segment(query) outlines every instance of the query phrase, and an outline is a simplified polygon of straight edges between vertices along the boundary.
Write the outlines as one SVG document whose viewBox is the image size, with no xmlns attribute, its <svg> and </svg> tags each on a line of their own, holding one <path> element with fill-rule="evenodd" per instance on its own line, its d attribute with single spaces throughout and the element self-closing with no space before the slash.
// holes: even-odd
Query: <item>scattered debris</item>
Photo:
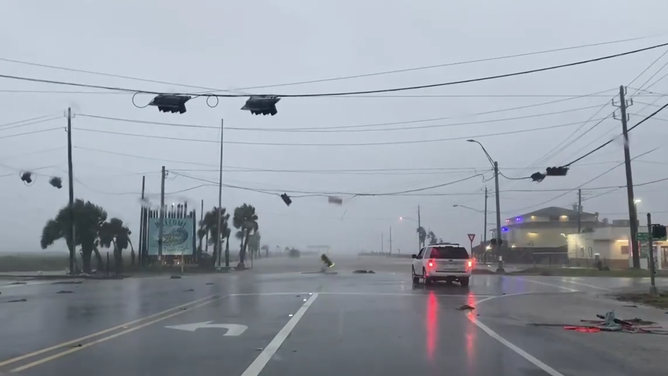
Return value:
<svg viewBox="0 0 668 376">
<path fill-rule="evenodd" d="M 375 274 L 375 271 L 371 270 L 354 270 L 353 273 L 358 274 Z"/>
<path fill-rule="evenodd" d="M 52 285 L 74 284 L 81 284 L 84 282 L 82 281 L 56 281 L 58 282 L 53 282 Z"/>
<path fill-rule="evenodd" d="M 82 347 L 82 344 L 78 344 L 74 345 L 68 346 L 74 348 L 78 347 Z"/>
<path fill-rule="evenodd" d="M 191 289 L 184 290 L 183 292 L 194 292 L 194 289 L 191 288 Z"/>
<path fill-rule="evenodd" d="M 65 290 L 60 290 L 62 291 L 58 291 L 57 294 L 66 294 L 73 293 L 73 291 Z"/>
<path fill-rule="evenodd" d="M 16 299 L 14 300 L 9 300 L 8 303 L 24 302 L 28 302 L 27 301 L 26 299 Z"/>
<path fill-rule="evenodd" d="M 635 305 L 623 305 L 623 307 L 632 308 L 636 308 L 639 306 Z"/>
<path fill-rule="evenodd" d="M 177 275 L 174 275 L 170 276 L 170 279 L 181 279 L 181 276 Z"/>
<path fill-rule="evenodd" d="M 597 327 L 587 326 L 564 326 L 563 328 L 566 330 L 570 330 L 579 332 L 590 333 L 600 332 L 602 330 L 601 329 Z"/>
<path fill-rule="evenodd" d="M 620 319 L 615 317 L 615 311 L 609 311 L 603 315 L 597 314 L 596 317 L 600 320 L 581 320 L 579 321 L 590 325 L 564 325 L 562 329 L 581 332 L 594 333 L 604 331 L 613 332 L 639 333 L 668 335 L 668 331 L 659 326 L 651 326 L 657 323 L 638 318 L 628 319 Z M 556 326 L 548 324 L 531 324 L 537 326 Z"/>
<path fill-rule="evenodd" d="M 457 308 L 457 310 L 472 310 L 476 309 L 474 307 L 467 304 L 465 304 Z"/>
<path fill-rule="evenodd" d="M 24 282 L 22 282 L 16 281 L 18 282 L 14 282 L 7 284 L 10 285 L 25 285 L 28 283 Z"/>
<path fill-rule="evenodd" d="M 256 351 L 261 351 L 264 349 L 262 347 L 258 347 L 257 349 L 256 347 Z"/>
<path fill-rule="evenodd" d="M 206 283 L 206 285 L 214 285 L 214 283 L 213 282 L 210 282 Z"/>
</svg>

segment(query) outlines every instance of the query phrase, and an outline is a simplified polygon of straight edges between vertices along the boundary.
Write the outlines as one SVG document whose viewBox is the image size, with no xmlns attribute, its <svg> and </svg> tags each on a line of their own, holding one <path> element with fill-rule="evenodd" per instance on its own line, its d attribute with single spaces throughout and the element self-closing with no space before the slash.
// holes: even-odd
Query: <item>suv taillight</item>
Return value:
<svg viewBox="0 0 668 376">
<path fill-rule="evenodd" d="M 472 268 L 473 266 L 473 261 L 471 260 L 469 260 L 467 264 L 467 265 L 468 268 Z"/>
<path fill-rule="evenodd" d="M 429 260 L 428 262 L 428 266 L 429 268 L 433 268 L 434 267 L 434 263 L 433 260 Z"/>
</svg>

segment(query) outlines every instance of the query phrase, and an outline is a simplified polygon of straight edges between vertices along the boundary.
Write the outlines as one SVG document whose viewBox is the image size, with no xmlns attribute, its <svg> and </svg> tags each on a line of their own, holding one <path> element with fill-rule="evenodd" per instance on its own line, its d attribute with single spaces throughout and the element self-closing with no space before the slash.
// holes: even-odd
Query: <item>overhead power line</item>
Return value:
<svg viewBox="0 0 668 376">
<path fill-rule="evenodd" d="M 383 125 L 395 125 L 416 123 L 446 119 L 449 118 L 437 118 L 416 120 L 401 122 L 366 124 L 347 126 L 319 127 L 297 127 L 293 128 L 287 127 L 257 128 L 259 127 L 225 127 L 225 131 L 247 131 L 270 132 L 299 133 L 347 133 L 401 131 L 410 130 L 439 128 L 492 123 L 543 117 L 575 112 L 600 107 L 596 105 L 537 114 L 512 117 L 445 124 L 420 125 L 416 126 L 391 128 L 361 129 L 355 129 L 358 128 L 375 127 Z M 187 124 L 151 121 L 87 114 L 78 114 L 78 116 L 96 119 L 142 124 L 175 127 L 209 129 L 220 131 L 220 126 L 213 126 L 194 124 Z"/>
<path fill-rule="evenodd" d="M 570 166 L 575 163 L 589 156 L 613 142 L 614 139 L 611 139 L 583 155 L 562 166 L 566 167 Z M 647 116 L 633 126 L 629 128 L 627 132 L 629 132 L 642 124 L 656 115 L 667 107 L 668 107 L 668 103 L 665 104 L 651 114 Z"/>
<path fill-rule="evenodd" d="M 52 128 L 39 130 L 21 133 L 8 135 L 0 136 L 0 139 L 4 139 L 18 137 L 22 136 L 35 134 L 40 133 L 48 132 L 56 130 L 61 130 L 64 128 L 60 127 L 55 127 L 57 128 Z"/>
<path fill-rule="evenodd" d="M 555 125 L 494 133 L 472 135 L 435 139 L 428 139 L 404 141 L 372 142 L 366 143 L 291 143 L 269 142 L 235 141 L 224 141 L 225 144 L 252 145 L 263 146 L 283 146 L 306 147 L 345 147 L 368 146 L 399 145 L 432 143 L 463 140 L 474 138 L 481 138 L 503 136 L 528 133 L 560 128 L 571 126 L 581 122 L 574 122 L 570 123 L 558 124 Z M 219 144 L 220 141 L 209 139 L 195 139 L 179 137 L 174 137 L 120 132 L 82 128 L 78 127 L 74 129 L 79 131 L 133 137 L 170 140 L 185 142 L 195 142 Z"/>
<path fill-rule="evenodd" d="M 1 61 L 18 64 L 65 71 L 138 81 L 207 90 L 212 91 L 237 92 L 244 90 L 290 86 L 346 80 L 363 78 L 402 73 L 439 68 L 485 62 L 531 56 L 587 48 L 628 42 L 652 38 L 664 35 L 652 35 L 618 40 L 601 42 L 544 50 L 464 61 L 423 66 L 399 69 L 345 76 L 338 76 L 326 78 L 292 82 L 275 84 L 251 86 L 234 89 L 222 89 L 149 79 L 142 78 L 125 75 L 107 73 L 96 71 L 72 68 L 54 65 L 24 61 L 16 59 L 0 58 Z"/>
<path fill-rule="evenodd" d="M 223 165 L 224 171 L 235 172 L 243 172 L 256 173 L 260 172 L 277 173 L 310 173 L 317 174 L 322 173 L 326 174 L 347 173 L 357 173 L 361 174 L 372 173 L 405 173 L 413 171 L 432 174 L 440 172 L 469 172 L 486 171 L 490 169 L 489 166 L 451 167 L 422 167 L 400 168 L 366 168 L 344 169 L 288 169 L 282 168 L 278 169 Z M 91 148 L 80 146 L 74 146 L 74 149 L 83 150 L 117 156 L 131 158 L 161 162 L 162 163 L 172 163 L 196 166 L 211 167 L 211 169 L 170 169 L 171 171 L 192 172 L 218 172 L 218 165 L 211 163 L 204 163 L 192 161 L 185 161 L 182 159 L 167 159 L 105 150 L 98 148 Z M 577 166 L 597 165 L 615 163 L 619 163 L 619 161 L 601 161 L 603 162 L 582 163 Z M 505 170 L 524 169 L 524 167 L 504 167 Z M 47 151 L 62 149 L 62 148 L 46 150 Z"/>
<path fill-rule="evenodd" d="M 271 94 L 277 97 L 289 98 L 292 97 L 323 97 L 347 95 L 359 95 L 384 93 L 417 90 L 431 88 L 458 85 L 506 78 L 543 72 L 587 64 L 626 56 L 668 46 L 668 42 L 637 49 L 630 50 L 619 53 L 567 63 L 532 69 L 508 73 L 446 82 L 400 87 L 356 91 L 336 92 L 289 94 Z M 74 82 L 44 79 L 29 77 L 1 74 L 0 78 L 67 86 L 107 90 L 158 95 L 166 93 L 149 90 L 137 89 L 99 85 L 86 84 Z M 246 97 L 250 94 L 227 94 L 195 93 L 181 93 L 178 95 L 184 95 L 226 98 L 235 97 Z"/>
</svg>

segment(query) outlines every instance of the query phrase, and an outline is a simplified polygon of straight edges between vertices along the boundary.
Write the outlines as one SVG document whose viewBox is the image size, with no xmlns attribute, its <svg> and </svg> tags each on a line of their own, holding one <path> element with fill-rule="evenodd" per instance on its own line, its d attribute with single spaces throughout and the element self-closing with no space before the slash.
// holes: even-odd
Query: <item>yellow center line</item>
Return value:
<svg viewBox="0 0 668 376">
<path fill-rule="evenodd" d="M 165 316 L 164 316 L 152 321 L 147 322 L 129 329 L 96 340 L 58 353 L 10 370 L 11 373 L 19 372 L 56 359 L 79 351 L 84 349 L 109 340 L 145 327 L 167 319 L 173 317 L 189 312 L 190 311 L 178 311 Z M 191 309 L 196 309 L 223 298 L 224 297 L 217 297 L 212 299 L 191 307 Z"/>
<path fill-rule="evenodd" d="M 80 343 L 82 341 L 124 328 L 159 316 L 201 302 L 215 297 L 215 295 L 211 295 L 206 297 L 165 310 L 145 317 L 110 328 L 75 339 L 33 352 L 26 354 L 0 362 L 0 368 L 10 364 L 45 353 L 64 347 Z"/>
</svg>

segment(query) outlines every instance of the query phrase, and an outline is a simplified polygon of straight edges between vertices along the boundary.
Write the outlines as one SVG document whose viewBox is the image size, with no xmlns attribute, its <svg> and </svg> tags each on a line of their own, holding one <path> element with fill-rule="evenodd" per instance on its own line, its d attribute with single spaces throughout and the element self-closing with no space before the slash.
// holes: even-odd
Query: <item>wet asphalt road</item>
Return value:
<svg viewBox="0 0 668 376">
<path fill-rule="evenodd" d="M 554 310 L 576 310 L 582 305 L 609 304 L 599 296 L 615 288 L 625 288 L 645 282 L 604 278 L 567 280 L 554 277 L 504 277 L 493 275 L 475 275 L 469 288 L 453 285 L 413 286 L 408 274 L 396 260 L 351 261 L 338 263 L 338 274 L 328 275 L 285 271 L 284 266 L 264 269 L 259 261 L 255 271 L 222 275 L 201 276 L 140 278 L 112 281 L 85 281 L 79 284 L 43 283 L 0 287 L 0 374 L 15 372 L 26 375 L 210 375 L 241 376 L 382 375 L 496 375 L 528 376 L 549 375 L 665 375 L 665 352 L 662 359 L 634 362 L 604 348 L 609 339 L 548 328 L 528 327 L 525 321 L 549 315 Z M 377 274 L 364 275 L 352 274 L 350 270 L 367 262 L 377 268 Z M 235 337 L 215 324 L 234 324 L 248 327 Z M 634 335 L 604 333 L 632 342 L 624 347 L 636 345 Z M 456 310 L 464 303 L 477 307 L 473 312 Z M 198 329 L 178 325 L 201 324 Z M 650 340 L 668 342 L 667 336 Z M 26 299 L 9 304 L 9 300 Z"/>
</svg>

